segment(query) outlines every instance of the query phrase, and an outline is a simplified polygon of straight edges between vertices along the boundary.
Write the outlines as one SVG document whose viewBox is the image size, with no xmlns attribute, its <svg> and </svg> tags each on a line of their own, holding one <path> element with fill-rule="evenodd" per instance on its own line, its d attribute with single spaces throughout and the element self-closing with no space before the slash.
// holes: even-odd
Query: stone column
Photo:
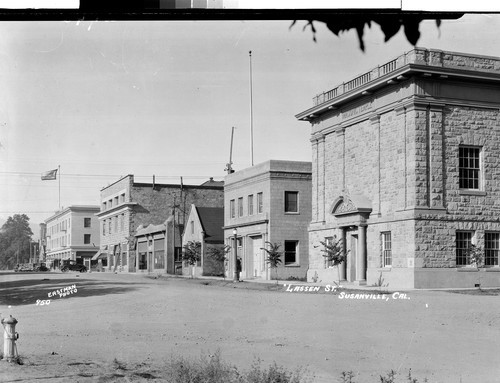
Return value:
<svg viewBox="0 0 500 383">
<path fill-rule="evenodd" d="M 429 198 L 429 208 L 444 209 L 444 193 L 445 189 L 444 182 L 444 173 L 443 169 L 444 165 L 443 156 L 444 158 L 443 147 L 443 107 L 439 105 L 431 105 L 429 113 L 429 164 L 429 179 L 430 183 Z"/>
<path fill-rule="evenodd" d="M 367 226 L 363 225 L 358 227 L 358 249 L 356 263 L 356 283 L 361 285 L 366 283 L 366 254 L 367 256 L 366 247 L 366 232 Z"/>
<path fill-rule="evenodd" d="M 325 214 L 326 209 L 325 202 L 325 160 L 326 162 L 325 153 L 325 136 L 321 135 L 318 139 L 317 152 L 318 150 L 318 173 L 317 177 L 318 181 L 317 189 L 318 201 L 318 221 L 325 223 Z"/>
<path fill-rule="evenodd" d="M 341 232 L 342 248 L 343 253 L 346 254 L 347 250 L 346 237 L 346 228 L 341 228 Z M 346 269 L 347 259 L 337 267 L 341 268 L 339 269 L 340 273 L 340 280 L 346 280 Z"/>
<path fill-rule="evenodd" d="M 373 210 L 372 214 L 376 215 L 380 215 L 381 191 L 381 178 L 380 169 L 381 161 L 380 132 L 380 115 L 374 115 L 370 117 L 370 120 L 372 127 L 375 131 L 376 142 L 375 147 L 377 152 L 376 161 L 376 183 L 375 194 L 373 202 Z"/>
<path fill-rule="evenodd" d="M 312 203 L 312 222 L 318 222 L 319 195 L 318 190 L 319 168 L 319 164 L 318 141 L 316 137 L 311 138 L 312 150 L 312 194 L 313 198 Z"/>
</svg>

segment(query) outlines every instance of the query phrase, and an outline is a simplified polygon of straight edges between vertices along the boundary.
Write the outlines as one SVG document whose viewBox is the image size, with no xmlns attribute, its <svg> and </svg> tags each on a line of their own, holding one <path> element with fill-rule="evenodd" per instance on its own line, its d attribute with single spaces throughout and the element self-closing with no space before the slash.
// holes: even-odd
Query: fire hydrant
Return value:
<svg viewBox="0 0 500 383">
<path fill-rule="evenodd" d="M 17 347 L 15 341 L 19 338 L 19 334 L 15 331 L 15 327 L 18 322 L 16 319 L 11 316 L 8 318 L 4 318 L 0 321 L 4 328 L 4 357 L 7 362 L 18 362 L 19 358 L 17 351 Z"/>
</svg>

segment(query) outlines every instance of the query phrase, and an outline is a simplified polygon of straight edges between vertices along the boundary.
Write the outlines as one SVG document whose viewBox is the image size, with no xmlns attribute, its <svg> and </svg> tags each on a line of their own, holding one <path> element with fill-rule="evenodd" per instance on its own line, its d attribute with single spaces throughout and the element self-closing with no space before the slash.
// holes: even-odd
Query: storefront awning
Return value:
<svg viewBox="0 0 500 383">
<path fill-rule="evenodd" d="M 95 261 L 93 260 L 103 259 L 107 258 L 108 254 L 108 253 L 104 251 L 100 251 L 96 253 L 91 259 L 91 260 Z"/>
</svg>

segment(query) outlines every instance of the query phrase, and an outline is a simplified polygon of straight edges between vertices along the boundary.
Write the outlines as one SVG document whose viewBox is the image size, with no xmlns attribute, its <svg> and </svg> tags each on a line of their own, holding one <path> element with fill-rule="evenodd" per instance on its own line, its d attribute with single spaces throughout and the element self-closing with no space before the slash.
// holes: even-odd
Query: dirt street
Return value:
<svg viewBox="0 0 500 383">
<path fill-rule="evenodd" d="M 338 382 L 342 371 L 354 371 L 356 382 L 377 382 L 392 369 L 400 373 L 400 382 L 410 369 L 418 381 L 469 383 L 498 383 L 500 374 L 500 296 L 477 296 L 438 291 L 406 291 L 381 297 L 374 289 L 371 297 L 343 295 L 326 291 L 322 286 L 319 292 L 289 292 L 282 284 L 279 291 L 268 291 L 267 287 L 243 282 L 235 288 L 230 282 L 225 286 L 209 280 L 153 279 L 135 275 L 104 273 L 50 273 L 18 274 L 0 273 L 0 314 L 2 318 L 12 314 L 19 322 L 15 330 L 21 335 L 16 345 L 25 365 L 18 365 L 0 361 L 0 382 L 87 382 L 122 381 L 119 374 L 115 374 L 117 361 L 142 373 L 123 377 L 124 381 L 163 381 L 154 372 L 173 356 L 198 358 L 202 355 L 220 351 L 223 360 L 245 370 L 259 357 L 266 366 L 274 361 L 290 369 L 300 366 L 307 367 L 317 383 Z M 60 296 L 57 291 L 69 287 L 67 296 Z M 49 299 L 51 304 L 40 305 L 40 301 Z"/>
</svg>

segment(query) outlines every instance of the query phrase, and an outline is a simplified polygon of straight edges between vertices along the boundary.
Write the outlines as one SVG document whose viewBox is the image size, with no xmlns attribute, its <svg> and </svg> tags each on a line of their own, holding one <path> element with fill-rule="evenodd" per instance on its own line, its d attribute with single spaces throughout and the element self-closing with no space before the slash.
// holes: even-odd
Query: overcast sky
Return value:
<svg viewBox="0 0 500 383">
<path fill-rule="evenodd" d="M 34 224 L 40 223 L 58 209 L 58 181 L 40 181 L 40 173 L 61 166 L 61 205 L 66 206 L 78 204 L 98 205 L 101 188 L 127 174 L 134 174 L 139 182 L 152 182 L 153 173 L 158 183 L 179 183 L 181 175 L 185 184 L 200 184 L 209 178 L 223 179 L 225 166 L 229 159 L 231 127 L 235 126 L 233 155 L 234 169 L 239 170 L 251 165 L 250 138 L 250 64 L 248 51 L 252 50 L 254 138 L 254 164 L 273 159 L 311 161 L 310 128 L 309 123 L 297 121 L 293 116 L 312 106 L 312 97 L 412 49 L 402 32 L 385 44 L 377 24 L 365 31 L 366 53 L 360 52 L 356 35 L 350 32 L 337 37 L 317 23 L 317 43 L 313 42 L 311 30 L 301 21 L 290 29 L 290 21 L 158 22 L 1 22 L 0 30 L 0 223 L 15 213 L 26 213 Z M 444 21 L 439 29 L 431 21 L 421 24 L 422 37 L 417 45 L 422 47 L 495 56 L 500 56 L 500 15 L 492 14 L 467 15 L 456 21 Z"/>
</svg>

